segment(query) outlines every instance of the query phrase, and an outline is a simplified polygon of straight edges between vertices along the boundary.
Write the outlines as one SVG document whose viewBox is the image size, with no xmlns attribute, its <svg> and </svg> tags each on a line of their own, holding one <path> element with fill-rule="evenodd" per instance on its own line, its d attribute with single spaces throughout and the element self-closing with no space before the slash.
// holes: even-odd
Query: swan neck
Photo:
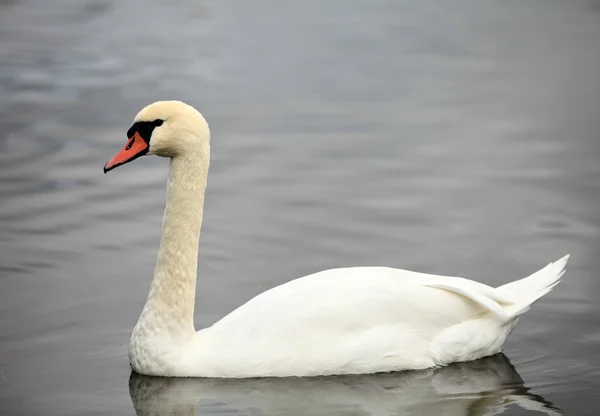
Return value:
<svg viewBox="0 0 600 416">
<path fill-rule="evenodd" d="M 156 333 L 174 336 L 189 335 L 195 332 L 193 320 L 197 274 L 198 247 L 203 215 L 204 197 L 207 183 L 208 165 L 208 151 L 173 157 L 170 162 L 167 190 L 167 199 L 163 222 L 161 240 L 154 275 L 146 305 L 139 320 L 150 323 Z"/>
</svg>

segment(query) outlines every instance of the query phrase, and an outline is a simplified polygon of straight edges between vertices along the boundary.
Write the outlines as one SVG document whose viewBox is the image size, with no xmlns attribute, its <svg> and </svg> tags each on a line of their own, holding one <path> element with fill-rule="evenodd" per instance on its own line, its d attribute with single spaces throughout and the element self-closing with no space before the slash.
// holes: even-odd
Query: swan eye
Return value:
<svg viewBox="0 0 600 416">
<path fill-rule="evenodd" d="M 162 125 L 164 122 L 164 121 L 160 119 L 156 119 L 158 120 L 153 121 L 153 125 L 157 127 Z"/>
</svg>

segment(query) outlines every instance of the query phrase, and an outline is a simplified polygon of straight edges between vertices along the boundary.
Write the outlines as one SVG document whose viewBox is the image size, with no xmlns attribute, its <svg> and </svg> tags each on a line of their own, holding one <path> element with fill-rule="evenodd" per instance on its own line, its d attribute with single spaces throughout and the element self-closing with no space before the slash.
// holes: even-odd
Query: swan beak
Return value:
<svg viewBox="0 0 600 416">
<path fill-rule="evenodd" d="M 129 138 L 127 143 L 104 167 L 104 174 L 117 167 L 132 161 L 145 154 L 148 152 L 149 146 L 141 137 L 137 131 L 133 136 Z"/>
</svg>

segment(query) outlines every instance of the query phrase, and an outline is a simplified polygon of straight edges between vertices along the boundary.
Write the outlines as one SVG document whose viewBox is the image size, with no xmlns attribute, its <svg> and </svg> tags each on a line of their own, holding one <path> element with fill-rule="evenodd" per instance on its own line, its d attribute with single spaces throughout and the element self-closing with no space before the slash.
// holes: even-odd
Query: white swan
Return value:
<svg viewBox="0 0 600 416">
<path fill-rule="evenodd" d="M 210 154 L 210 132 L 204 117 L 189 105 L 176 101 L 159 101 L 144 108 L 137 115 L 128 133 L 128 144 L 103 167 L 106 172 L 146 154 L 170 157 L 167 198 L 157 262 L 148 298 L 131 338 L 129 356 L 132 370 L 145 375 L 237 378 L 273 376 L 278 377 L 369 373 L 421 369 L 497 354 L 521 315 L 537 300 L 551 290 L 563 275 L 568 255 L 526 278 L 495 288 L 464 278 L 432 275 L 385 267 L 357 267 L 326 270 L 288 282 L 258 295 L 210 327 L 196 332 L 193 325 L 198 248 Z"/>
</svg>

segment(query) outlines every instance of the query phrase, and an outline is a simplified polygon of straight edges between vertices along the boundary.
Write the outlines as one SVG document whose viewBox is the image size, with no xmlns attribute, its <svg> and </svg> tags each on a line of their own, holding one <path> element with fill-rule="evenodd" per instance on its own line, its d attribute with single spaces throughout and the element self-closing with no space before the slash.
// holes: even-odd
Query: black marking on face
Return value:
<svg viewBox="0 0 600 416">
<path fill-rule="evenodd" d="M 161 126 L 164 121 L 159 119 L 152 121 L 139 121 L 133 124 L 130 128 L 127 133 L 127 138 L 132 138 L 136 131 L 149 146 L 150 144 L 151 137 L 155 128 Z"/>
</svg>

